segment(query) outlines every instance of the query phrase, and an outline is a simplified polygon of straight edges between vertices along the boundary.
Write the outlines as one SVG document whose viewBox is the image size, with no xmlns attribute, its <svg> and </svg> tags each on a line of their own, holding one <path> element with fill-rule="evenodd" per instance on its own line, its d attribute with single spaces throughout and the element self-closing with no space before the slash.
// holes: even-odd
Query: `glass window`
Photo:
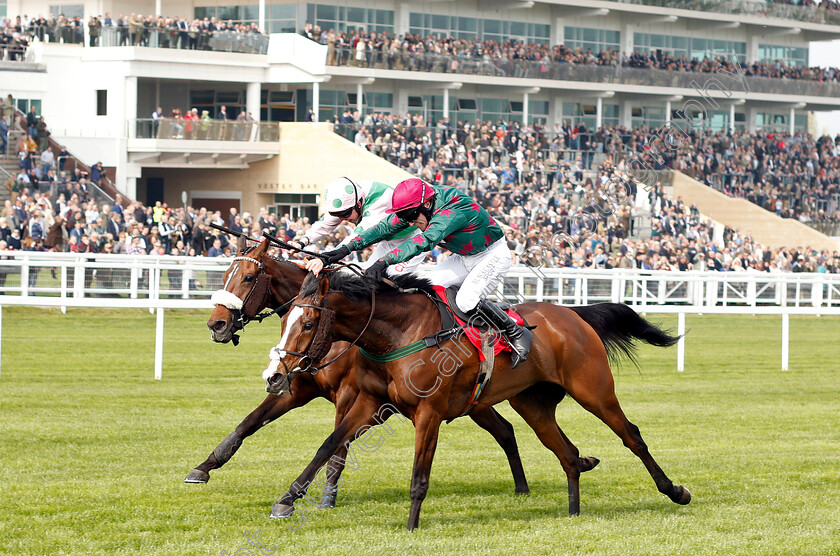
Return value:
<svg viewBox="0 0 840 556">
<path fill-rule="evenodd" d="M 231 20 L 240 20 L 240 6 L 219 6 L 217 9 L 217 18 L 224 21 Z"/>
<path fill-rule="evenodd" d="M 530 107 L 530 111 L 534 114 L 549 115 L 549 102 L 540 100 L 534 100 L 529 103 Z"/>
<path fill-rule="evenodd" d="M 66 17 L 73 18 L 77 16 L 84 20 L 84 4 L 79 4 L 77 5 L 50 5 L 49 7 L 50 13 L 54 14 L 57 17 L 62 14 Z"/>
<path fill-rule="evenodd" d="M 366 23 L 366 16 L 364 8 L 347 8 L 347 16 L 346 18 L 348 22 L 356 23 L 360 23 L 362 24 Z"/>
<path fill-rule="evenodd" d="M 449 16 L 436 15 L 432 15 L 432 20 L 431 27 L 438 30 L 449 30 Z"/>
<path fill-rule="evenodd" d="M 194 10 L 194 17 L 198 19 L 210 18 L 216 16 L 216 7 L 196 7 Z"/>
<path fill-rule="evenodd" d="M 243 7 L 243 21 L 248 23 L 253 22 L 259 22 L 259 9 L 258 5 L 247 5 Z"/>
<path fill-rule="evenodd" d="M 564 44 L 569 48 L 575 49 L 578 48 L 588 49 L 594 52 L 598 52 L 609 49 L 618 50 L 620 41 L 620 32 L 618 31 L 587 28 L 569 27 L 565 27 L 564 32 Z"/>
<path fill-rule="evenodd" d="M 316 19 L 338 20 L 338 8 L 335 6 L 321 5 L 317 5 L 317 14 Z"/>
<path fill-rule="evenodd" d="M 789 66 L 808 66 L 808 50 L 807 48 L 760 44 L 758 50 L 758 61 L 780 61 Z"/>
</svg>

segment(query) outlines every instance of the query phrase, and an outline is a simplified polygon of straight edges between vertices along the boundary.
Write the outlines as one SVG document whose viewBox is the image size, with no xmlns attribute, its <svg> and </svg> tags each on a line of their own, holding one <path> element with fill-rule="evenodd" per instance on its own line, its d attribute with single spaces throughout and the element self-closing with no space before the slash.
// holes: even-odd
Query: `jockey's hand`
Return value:
<svg viewBox="0 0 840 556">
<path fill-rule="evenodd" d="M 323 269 L 324 265 L 323 261 L 319 258 L 315 257 L 316 258 L 311 258 L 307 260 L 306 265 L 306 270 L 313 273 L 317 277 L 322 269 Z"/>
<path fill-rule="evenodd" d="M 317 257 L 324 262 L 325 265 L 337 263 L 349 255 L 351 251 L 349 247 L 345 245 L 334 250 L 324 252 L 321 257 Z"/>
<path fill-rule="evenodd" d="M 289 245 L 299 250 L 302 250 L 304 246 L 299 242 L 294 240 L 287 242 Z"/>
<path fill-rule="evenodd" d="M 379 259 L 374 264 L 367 268 L 364 275 L 378 281 L 384 277 L 387 268 L 387 264 L 384 259 Z"/>
</svg>

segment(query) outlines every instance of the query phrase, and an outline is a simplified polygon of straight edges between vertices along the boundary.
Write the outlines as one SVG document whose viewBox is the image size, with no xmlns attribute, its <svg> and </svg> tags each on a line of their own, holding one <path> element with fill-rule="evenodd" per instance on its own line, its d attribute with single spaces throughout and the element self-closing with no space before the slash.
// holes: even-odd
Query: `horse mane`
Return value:
<svg viewBox="0 0 840 556">
<path fill-rule="evenodd" d="M 371 291 L 374 287 L 377 294 L 399 294 L 399 291 L 381 281 L 364 276 L 360 277 L 350 272 L 335 272 L 330 275 L 330 291 L 343 293 L 350 301 L 371 301 Z M 406 274 L 388 278 L 402 290 L 416 289 L 429 294 L 434 294 L 433 285 L 428 279 L 412 274 Z M 303 282 L 299 296 L 304 297 L 312 295 L 318 290 L 319 279 L 310 273 Z"/>
</svg>

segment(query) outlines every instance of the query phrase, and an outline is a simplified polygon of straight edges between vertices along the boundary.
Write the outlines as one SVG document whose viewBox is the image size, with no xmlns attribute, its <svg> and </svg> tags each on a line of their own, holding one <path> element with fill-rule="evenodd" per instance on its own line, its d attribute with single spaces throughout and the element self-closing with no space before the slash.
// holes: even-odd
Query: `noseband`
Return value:
<svg viewBox="0 0 840 556">
<path fill-rule="evenodd" d="M 261 321 L 276 313 L 280 316 L 284 315 L 289 305 L 293 302 L 294 298 L 269 312 L 258 314 L 259 310 L 263 307 L 270 293 L 270 276 L 265 273 L 265 265 L 260 261 L 251 257 L 243 256 L 236 256 L 232 262 L 243 261 L 255 264 L 258 268 L 257 277 L 244 300 L 236 299 L 237 303 L 231 303 L 233 295 L 225 289 L 216 293 L 225 292 L 217 299 L 217 303 L 226 307 L 232 312 L 232 340 L 235 346 L 238 345 L 239 336 L 234 333 L 242 329 L 253 320 Z M 224 294 L 231 294 L 226 301 Z"/>
<path fill-rule="evenodd" d="M 335 311 L 325 306 L 326 299 L 322 300 L 323 304 L 319 305 L 300 303 L 293 303 L 297 307 L 311 308 L 322 312 L 316 332 L 306 349 L 303 353 L 285 350 L 286 354 L 296 356 L 301 358 L 296 368 L 290 371 L 285 362 L 285 357 L 280 360 L 286 372 L 286 386 L 291 393 L 291 383 L 293 375 L 305 372 L 313 374 L 335 362 L 354 346 L 365 333 L 372 319 L 375 309 L 375 293 L 376 287 L 374 283 L 371 292 L 371 309 L 368 320 L 359 335 L 343 350 L 335 357 L 326 363 L 313 367 L 312 365 L 318 362 L 328 353 L 332 343 L 332 331 L 335 321 Z"/>
</svg>

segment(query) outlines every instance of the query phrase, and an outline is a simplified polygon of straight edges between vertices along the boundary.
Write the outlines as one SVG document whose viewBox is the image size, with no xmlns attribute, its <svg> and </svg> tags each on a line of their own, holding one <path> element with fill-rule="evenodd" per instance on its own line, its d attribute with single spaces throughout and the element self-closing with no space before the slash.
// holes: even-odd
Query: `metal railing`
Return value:
<svg viewBox="0 0 840 556">
<path fill-rule="evenodd" d="M 656 69 L 641 69 L 619 65 L 611 66 L 495 58 L 477 58 L 434 54 L 386 53 L 374 51 L 363 51 L 361 59 L 357 59 L 355 50 L 348 48 L 337 48 L 335 59 L 336 65 L 397 70 L 518 78 L 556 80 L 673 88 L 698 89 L 709 75 L 720 75 L 698 72 L 681 72 Z M 798 80 L 744 76 L 750 91 L 761 93 L 832 97 L 840 97 L 840 82 L 824 82 L 802 79 Z M 744 85 L 727 78 L 724 84 L 735 90 L 744 90 Z"/>
<path fill-rule="evenodd" d="M 515 265 L 494 294 L 512 302 L 547 301 L 564 305 L 583 305 L 599 302 L 625 303 L 641 309 L 672 305 L 691 306 L 696 308 L 732 306 L 758 308 L 767 306 L 840 308 L 840 274 L 798 273 L 731 272 L 612 270 L 598 270 L 567 268 L 541 268 L 537 270 Z M 207 299 L 223 285 L 222 276 L 230 264 L 231 258 L 63 253 L 15 251 L 4 252 L 0 258 L 0 295 L 77 298 L 100 297 L 123 297 L 127 299 Z M 433 269 L 435 265 L 420 265 L 420 275 Z"/>
<path fill-rule="evenodd" d="M 245 122 L 234 120 L 223 120 L 209 119 L 189 120 L 181 118 L 163 118 L 156 120 L 147 118 L 128 120 L 129 137 L 139 139 L 164 139 L 210 141 L 275 142 L 279 141 L 279 122 Z"/>
</svg>

